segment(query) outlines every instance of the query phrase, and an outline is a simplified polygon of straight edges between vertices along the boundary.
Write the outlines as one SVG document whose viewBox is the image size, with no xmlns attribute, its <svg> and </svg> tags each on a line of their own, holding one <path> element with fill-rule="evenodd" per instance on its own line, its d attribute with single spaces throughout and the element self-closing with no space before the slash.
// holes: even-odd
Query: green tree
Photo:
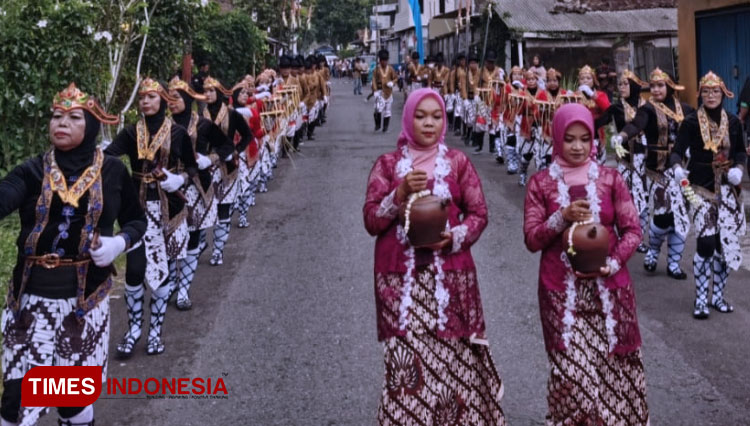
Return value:
<svg viewBox="0 0 750 426">
<path fill-rule="evenodd" d="M 315 6 L 312 20 L 313 30 L 315 40 L 321 43 L 329 43 L 334 46 L 339 45 L 345 46 L 356 37 L 356 31 L 367 26 L 375 0 L 350 0 L 346 1 L 334 0 L 318 0 Z"/>
<path fill-rule="evenodd" d="M 193 42 L 193 55 L 196 62 L 207 60 L 211 65 L 211 73 L 222 81 L 228 88 L 248 73 L 253 73 L 262 65 L 264 56 L 267 50 L 264 33 L 256 27 L 249 15 L 241 10 L 234 10 L 225 14 L 216 9 L 212 9 L 209 14 L 199 24 Z"/>
</svg>

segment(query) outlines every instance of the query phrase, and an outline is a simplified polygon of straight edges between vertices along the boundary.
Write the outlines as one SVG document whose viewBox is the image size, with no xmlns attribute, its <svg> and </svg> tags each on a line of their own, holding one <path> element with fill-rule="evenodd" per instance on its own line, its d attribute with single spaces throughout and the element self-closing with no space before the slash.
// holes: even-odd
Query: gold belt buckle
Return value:
<svg viewBox="0 0 750 426">
<path fill-rule="evenodd" d="M 37 264 L 47 269 L 52 269 L 56 268 L 60 265 L 61 261 L 60 256 L 56 253 L 50 253 L 44 255 L 39 259 L 37 260 Z"/>
</svg>

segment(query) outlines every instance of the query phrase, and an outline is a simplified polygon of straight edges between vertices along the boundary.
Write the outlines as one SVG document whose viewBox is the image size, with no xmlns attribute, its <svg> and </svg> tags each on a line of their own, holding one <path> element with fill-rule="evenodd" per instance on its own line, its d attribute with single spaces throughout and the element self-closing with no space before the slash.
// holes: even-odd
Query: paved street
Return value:
<svg viewBox="0 0 750 426">
<path fill-rule="evenodd" d="M 372 273 L 374 240 L 364 230 L 361 212 L 368 172 L 377 156 L 394 148 L 400 125 L 402 94 L 397 94 L 389 133 L 373 133 L 372 104 L 352 95 L 348 80 L 333 81 L 334 93 L 326 125 L 316 131 L 316 141 L 306 142 L 298 156 L 281 161 L 267 193 L 258 195 L 249 229 L 232 229 L 223 267 L 209 267 L 207 253 L 201 260 L 193 290 L 194 310 L 182 313 L 170 306 L 165 323 L 166 353 L 156 357 L 145 356 L 145 335 L 131 361 L 110 360 L 109 377 L 223 377 L 229 393 L 228 399 L 186 400 L 107 399 L 96 403 L 98 425 L 373 425 L 383 378 L 382 349 L 376 338 Z M 746 425 L 750 416 L 750 376 L 747 357 L 750 352 L 750 271 L 747 267 L 731 276 L 727 294 L 737 311 L 727 316 L 712 311 L 709 321 L 692 320 L 693 281 L 673 281 L 665 276 L 665 249 L 656 276 L 648 277 L 641 266 L 642 255 L 636 253 L 629 265 L 636 285 L 652 425 Z M 492 354 L 505 385 L 504 409 L 510 425 L 540 425 L 544 421 L 547 366 L 536 298 L 538 259 L 524 248 L 521 228 L 524 189 L 517 187 L 517 176 L 510 176 L 487 154 L 471 157 L 480 174 L 490 211 L 490 223 L 474 250 Z M 113 298 L 112 353 L 126 326 L 124 301 Z M 681 264 L 692 273 L 693 241 Z M 448 145 L 465 149 L 460 141 L 450 135 Z M 56 416 L 49 415 L 44 422 L 49 425 Z"/>
</svg>

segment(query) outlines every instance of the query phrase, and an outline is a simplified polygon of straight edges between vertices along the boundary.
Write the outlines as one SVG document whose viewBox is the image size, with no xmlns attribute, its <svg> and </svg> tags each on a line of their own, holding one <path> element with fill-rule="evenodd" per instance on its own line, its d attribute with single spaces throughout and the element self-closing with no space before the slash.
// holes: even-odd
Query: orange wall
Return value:
<svg viewBox="0 0 750 426">
<path fill-rule="evenodd" d="M 695 26 L 695 13 L 705 11 L 740 5 L 747 5 L 748 0 L 679 0 L 678 2 L 679 72 L 679 76 L 680 84 L 684 85 L 686 89 L 683 93 L 683 100 L 695 106 L 697 103 L 697 87 L 700 76 L 697 75 L 697 46 Z"/>
</svg>

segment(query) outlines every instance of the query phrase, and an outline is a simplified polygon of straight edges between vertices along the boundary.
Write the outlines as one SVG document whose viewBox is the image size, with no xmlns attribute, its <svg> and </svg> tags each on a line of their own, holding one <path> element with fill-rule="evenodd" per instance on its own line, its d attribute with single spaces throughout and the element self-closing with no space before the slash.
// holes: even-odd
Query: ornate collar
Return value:
<svg viewBox="0 0 750 426">
<path fill-rule="evenodd" d="M 675 98 L 675 111 L 673 111 L 668 107 L 664 103 L 650 99 L 649 102 L 653 105 L 655 109 L 678 123 L 680 123 L 684 120 L 684 116 L 681 104 L 679 100 Z"/>
<path fill-rule="evenodd" d="M 97 148 L 94 155 L 94 160 L 91 166 L 86 169 L 73 185 L 68 188 L 65 176 L 57 164 L 55 158 L 54 148 L 47 153 L 50 169 L 48 177 L 52 191 L 57 193 L 61 200 L 65 203 L 77 208 L 80 199 L 97 180 L 100 175 L 104 156 L 101 149 Z"/>
<path fill-rule="evenodd" d="M 165 141 L 169 140 L 171 136 L 171 132 L 172 120 L 166 119 L 152 139 L 146 125 L 145 120 L 142 119 L 137 122 L 136 128 L 138 159 L 150 161 L 153 161 L 156 154 L 163 145 Z"/>
<path fill-rule="evenodd" d="M 722 108 L 719 127 L 716 130 L 716 124 L 708 116 L 703 105 L 697 110 L 697 115 L 702 139 L 704 144 L 703 148 L 717 154 L 728 133 L 728 117 L 726 111 Z"/>
</svg>

